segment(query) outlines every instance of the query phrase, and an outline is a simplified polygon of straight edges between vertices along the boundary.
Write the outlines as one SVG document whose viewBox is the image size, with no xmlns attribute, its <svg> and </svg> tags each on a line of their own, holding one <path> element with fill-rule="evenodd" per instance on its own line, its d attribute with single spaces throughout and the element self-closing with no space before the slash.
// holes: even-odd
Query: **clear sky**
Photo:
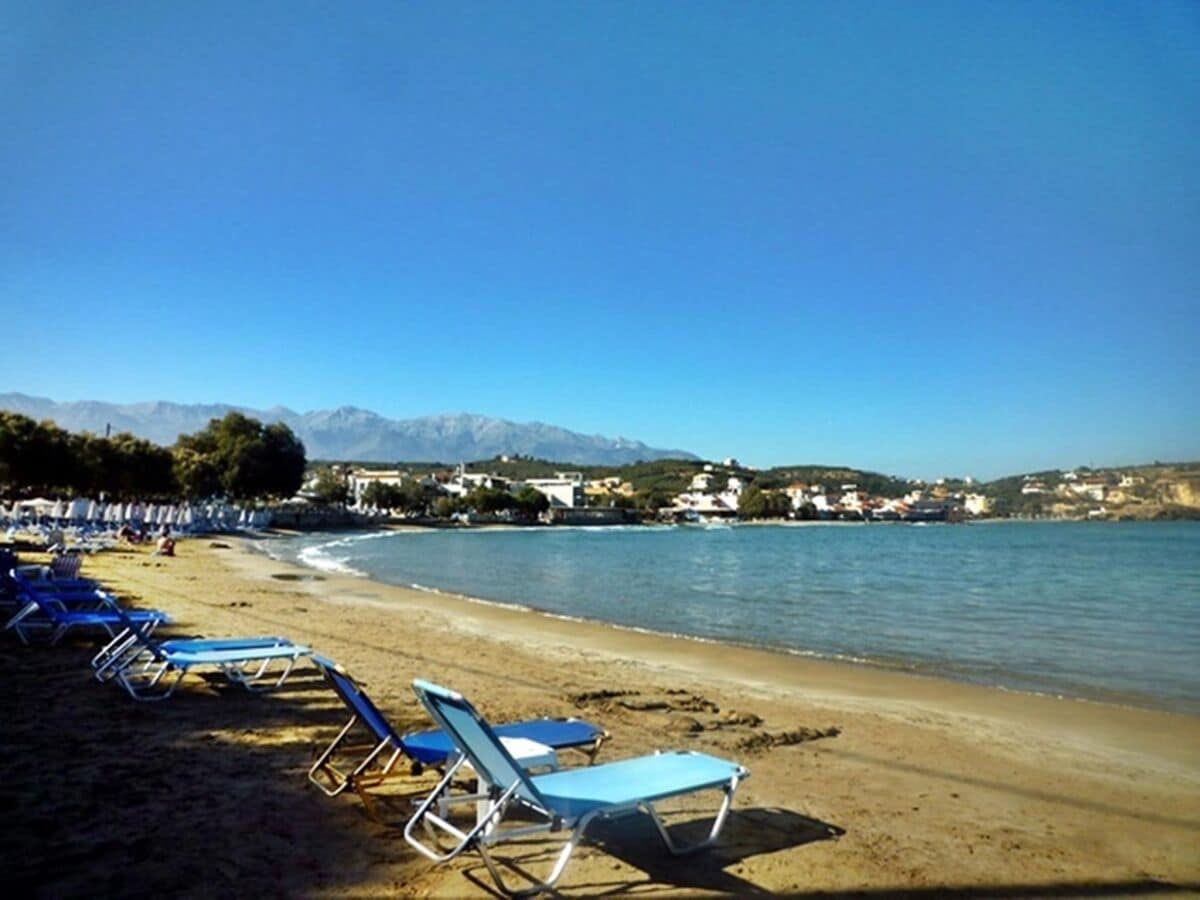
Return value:
<svg viewBox="0 0 1200 900">
<path fill-rule="evenodd" d="M 1200 458 L 1200 11 L 1198 3 L 840 3 L 13 3 L 4 1 L 0 35 L 0 388 L 69 399 L 211 401 L 308 409 L 355 404 L 396 418 L 462 410 L 640 440 L 758 464 L 838 462 L 908 475 L 995 475 L 1044 467 Z"/>
</svg>

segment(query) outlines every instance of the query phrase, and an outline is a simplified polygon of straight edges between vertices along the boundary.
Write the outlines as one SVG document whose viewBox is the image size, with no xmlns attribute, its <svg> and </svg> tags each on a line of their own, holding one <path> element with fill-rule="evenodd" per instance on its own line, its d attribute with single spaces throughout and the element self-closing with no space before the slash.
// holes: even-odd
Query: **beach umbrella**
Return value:
<svg viewBox="0 0 1200 900">
<path fill-rule="evenodd" d="M 185 505 L 180 512 L 178 521 L 181 526 L 189 527 L 193 525 L 194 521 L 194 514 L 190 505 Z"/>
<path fill-rule="evenodd" d="M 94 500 L 88 500 L 87 507 L 85 513 L 85 519 L 92 522 L 99 520 L 101 517 L 101 506 Z"/>
<path fill-rule="evenodd" d="M 61 519 L 65 513 L 65 507 L 61 500 L 55 500 L 51 508 L 49 515 L 54 519 Z"/>
<path fill-rule="evenodd" d="M 80 521 L 85 518 L 87 511 L 87 500 L 80 498 L 73 498 L 67 505 L 65 516 L 72 521 Z"/>
</svg>

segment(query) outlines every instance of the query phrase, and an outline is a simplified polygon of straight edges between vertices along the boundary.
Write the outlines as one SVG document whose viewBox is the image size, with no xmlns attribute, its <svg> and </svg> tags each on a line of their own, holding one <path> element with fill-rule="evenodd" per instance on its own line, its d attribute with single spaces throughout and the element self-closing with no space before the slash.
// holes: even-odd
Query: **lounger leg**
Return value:
<svg viewBox="0 0 1200 900">
<path fill-rule="evenodd" d="M 10 629 L 14 630 L 22 644 L 29 645 L 30 641 L 25 633 L 25 626 L 21 623 L 38 608 L 38 604 L 34 601 L 30 601 L 24 606 L 7 621 L 5 625 L 6 630 Z"/>
<path fill-rule="evenodd" d="M 728 816 L 740 780 L 736 775 L 724 789 L 724 797 L 707 838 L 696 844 L 681 847 L 674 842 L 661 818 L 651 802 L 640 804 L 652 818 L 667 849 L 674 855 L 686 855 L 708 847 L 716 842 Z"/>
<path fill-rule="evenodd" d="M 340 779 L 326 771 L 326 765 L 338 749 L 358 720 L 358 715 L 354 714 L 327 748 L 319 755 L 310 768 L 308 774 L 309 780 L 328 796 L 332 797 L 341 793 L 349 784 L 349 777 Z M 318 772 L 324 773 L 333 785 L 332 789 L 328 787 L 318 779 Z"/>
<path fill-rule="evenodd" d="M 549 875 L 544 881 L 535 882 L 529 887 L 516 890 L 510 888 L 504 880 L 498 867 L 488 852 L 486 839 L 478 841 L 478 848 L 485 865 L 497 886 L 505 894 L 512 897 L 528 897 L 552 890 L 564 871 L 574 852 L 592 821 L 599 814 L 594 812 L 586 815 L 577 823 L 558 855 Z"/>
</svg>

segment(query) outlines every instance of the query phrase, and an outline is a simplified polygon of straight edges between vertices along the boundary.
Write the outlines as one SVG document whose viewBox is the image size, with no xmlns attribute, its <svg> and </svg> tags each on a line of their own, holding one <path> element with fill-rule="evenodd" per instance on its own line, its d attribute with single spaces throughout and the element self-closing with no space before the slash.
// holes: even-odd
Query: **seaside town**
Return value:
<svg viewBox="0 0 1200 900">
<path fill-rule="evenodd" d="M 1160 517 L 1187 517 L 1187 510 L 1200 504 L 1195 482 L 1174 472 L 1127 470 L 1045 472 L 981 484 L 972 478 L 902 479 L 849 470 L 825 470 L 822 480 L 783 480 L 789 469 L 761 471 L 746 467 L 731 457 L 718 462 L 652 464 L 653 487 L 647 487 L 646 466 L 630 466 L 628 472 L 588 478 L 581 471 L 549 470 L 553 464 L 502 456 L 493 462 L 447 468 L 374 468 L 336 465 L 312 470 L 298 496 L 315 502 L 343 498 L 351 510 L 419 519 L 431 516 L 468 523 L 536 521 L 567 524 L 610 524 L 640 521 L 690 523 L 741 520 L 880 522 L 958 522 L 1004 516 L 1102 519 Z M 514 476 L 518 468 L 539 472 L 538 476 Z"/>
</svg>

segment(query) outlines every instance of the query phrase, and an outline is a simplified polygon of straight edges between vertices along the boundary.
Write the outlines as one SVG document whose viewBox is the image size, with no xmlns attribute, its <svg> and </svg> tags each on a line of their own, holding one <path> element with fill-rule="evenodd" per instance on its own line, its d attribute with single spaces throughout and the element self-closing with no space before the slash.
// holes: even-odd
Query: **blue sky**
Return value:
<svg viewBox="0 0 1200 900">
<path fill-rule="evenodd" d="M 1200 7 L 1192 3 L 487 3 L 473 4 L 6 4 L 0 34 L 0 304 L 7 337 L 0 359 L 0 388 L 66 399 L 213 401 L 310 409 L 353 404 L 398 417 L 464 410 L 636 439 L 754 463 L 839 462 L 909 475 L 996 474 L 1046 467 L 1200 457 Z"/>
</svg>

